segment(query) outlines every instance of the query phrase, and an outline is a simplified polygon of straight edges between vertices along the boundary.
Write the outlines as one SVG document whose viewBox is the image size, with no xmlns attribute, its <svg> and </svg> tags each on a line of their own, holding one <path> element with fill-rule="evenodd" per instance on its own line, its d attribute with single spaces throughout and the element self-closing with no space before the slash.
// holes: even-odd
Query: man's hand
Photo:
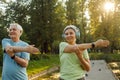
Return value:
<svg viewBox="0 0 120 80">
<path fill-rule="evenodd" d="M 111 43 L 107 40 L 104 40 L 101 39 L 97 40 L 95 43 L 94 41 L 95 47 L 106 47 Z"/>
<path fill-rule="evenodd" d="M 28 52 L 32 54 L 38 54 L 40 52 L 38 48 L 34 47 L 34 45 L 29 45 L 25 47 L 26 52 Z"/>
<path fill-rule="evenodd" d="M 10 57 L 14 55 L 13 48 L 11 46 L 7 46 L 5 50 L 6 50 L 7 53 Z"/>
</svg>

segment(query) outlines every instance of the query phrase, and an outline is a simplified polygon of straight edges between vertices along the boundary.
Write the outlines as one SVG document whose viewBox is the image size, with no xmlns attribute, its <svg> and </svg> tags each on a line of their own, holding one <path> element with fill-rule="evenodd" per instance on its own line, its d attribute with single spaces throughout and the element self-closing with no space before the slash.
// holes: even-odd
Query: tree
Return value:
<svg viewBox="0 0 120 80">
<path fill-rule="evenodd" d="M 30 29 L 29 35 L 32 42 L 41 48 L 41 51 L 44 52 L 48 52 L 50 48 L 51 49 L 52 49 L 52 45 L 54 41 L 60 39 L 60 33 L 61 29 L 57 29 L 63 26 L 63 20 L 61 19 L 64 19 L 64 9 L 61 4 L 61 3 L 56 0 L 51 0 L 53 1 L 47 0 L 32 0 L 32 3 L 31 1 L 29 12 L 31 24 L 30 23 L 30 27 L 29 31 Z"/>
<path fill-rule="evenodd" d="M 86 9 L 86 5 L 85 4 L 86 0 L 81 0 L 83 1 L 79 0 L 67 0 L 66 3 L 66 15 L 67 23 L 65 24 L 71 24 L 75 25 L 80 28 L 81 36 L 81 40 L 79 41 L 84 42 L 86 42 L 87 37 L 86 39 L 86 32 L 85 34 L 86 30 L 85 31 L 86 24 L 87 26 L 85 15 L 84 17 L 85 13 L 84 15 Z"/>
<path fill-rule="evenodd" d="M 119 25 L 120 26 L 119 22 L 120 20 L 116 15 L 120 15 L 119 14 L 117 10 L 119 3 L 119 1 L 118 0 L 114 0 L 116 1 L 112 3 L 115 3 L 115 9 L 114 11 L 110 10 L 106 12 L 104 9 L 105 0 L 101 1 L 102 0 L 91 0 L 89 3 L 89 8 L 90 14 L 91 20 L 90 18 L 91 24 L 90 22 L 91 27 L 90 25 L 91 29 L 91 33 L 93 36 L 94 41 L 95 39 L 102 38 L 110 40 L 111 44 L 111 51 L 113 51 L 113 49 L 119 49 L 117 48 L 120 46 L 116 45 L 120 43 L 119 37 L 120 37 L 119 33 L 120 31 Z"/>
</svg>

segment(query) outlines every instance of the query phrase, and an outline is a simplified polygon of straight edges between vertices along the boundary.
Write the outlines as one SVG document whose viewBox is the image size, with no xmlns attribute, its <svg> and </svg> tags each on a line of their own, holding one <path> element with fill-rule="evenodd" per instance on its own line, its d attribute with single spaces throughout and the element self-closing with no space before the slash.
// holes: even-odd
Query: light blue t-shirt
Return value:
<svg viewBox="0 0 120 80">
<path fill-rule="evenodd" d="M 11 59 L 11 57 L 5 52 L 4 52 L 3 57 L 3 63 L 2 76 L 2 80 L 28 80 L 27 71 L 26 73 L 26 68 L 21 66 L 17 63 L 15 63 L 17 62 L 13 60 L 15 59 Z M 3 51 L 5 48 L 5 47 L 9 45 L 14 46 L 23 46 L 23 47 L 28 45 L 29 44 L 23 41 L 15 42 L 14 42 L 10 39 L 4 38 L 2 41 L 2 45 Z M 21 57 L 19 58 L 23 58 L 29 60 L 30 58 L 30 54 L 26 52 L 17 52 L 19 53 L 15 53 L 15 55 Z"/>
<path fill-rule="evenodd" d="M 86 71 L 82 69 L 81 64 L 80 66 L 80 62 L 76 54 L 77 53 L 64 53 L 64 51 L 65 47 L 69 44 L 65 42 L 61 42 L 59 46 L 59 50 L 60 64 L 60 78 L 62 78 L 66 80 L 76 80 L 85 76 Z M 89 59 L 88 53 L 86 49 L 83 53 L 83 57 L 86 59 Z"/>
</svg>

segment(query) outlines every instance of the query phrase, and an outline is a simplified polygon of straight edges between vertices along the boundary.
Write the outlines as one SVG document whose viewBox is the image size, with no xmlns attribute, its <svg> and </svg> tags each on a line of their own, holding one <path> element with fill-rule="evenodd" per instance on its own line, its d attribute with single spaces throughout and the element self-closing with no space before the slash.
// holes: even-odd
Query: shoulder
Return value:
<svg viewBox="0 0 120 80">
<path fill-rule="evenodd" d="M 2 41 L 4 40 L 9 41 L 11 39 L 7 38 L 3 38 Z"/>
<path fill-rule="evenodd" d="M 4 38 L 3 37 L 2 42 L 4 41 L 7 42 L 11 40 L 8 38 Z"/>
<path fill-rule="evenodd" d="M 66 42 L 60 42 L 60 46 L 62 44 L 69 44 Z"/>
<path fill-rule="evenodd" d="M 60 46 L 64 45 L 68 45 L 68 43 L 66 42 L 62 42 L 58 45 Z"/>
<path fill-rule="evenodd" d="M 2 41 L 2 46 L 5 47 L 8 45 L 11 45 L 11 39 L 7 38 L 3 38 Z"/>
</svg>

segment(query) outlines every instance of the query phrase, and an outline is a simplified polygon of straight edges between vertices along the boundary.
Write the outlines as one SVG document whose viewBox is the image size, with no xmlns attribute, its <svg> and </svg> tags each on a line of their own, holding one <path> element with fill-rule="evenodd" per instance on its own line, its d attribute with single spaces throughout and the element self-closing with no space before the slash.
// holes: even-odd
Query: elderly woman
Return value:
<svg viewBox="0 0 120 80">
<path fill-rule="evenodd" d="M 102 39 L 95 41 L 97 42 L 89 43 L 81 44 L 77 44 L 76 41 L 80 36 L 80 32 L 78 28 L 76 26 L 72 25 L 68 25 L 67 28 L 66 26 L 63 32 L 63 35 L 62 35 L 65 40 L 65 42 L 61 42 L 59 46 L 59 51 L 60 49 L 59 53 L 60 61 L 60 80 L 85 80 L 85 75 L 86 71 L 89 71 L 90 69 L 90 62 L 87 50 L 85 50 L 89 48 L 100 47 L 107 47 L 109 45 L 109 41 L 107 40 L 102 40 Z"/>
<path fill-rule="evenodd" d="M 2 80 L 28 80 L 27 74 L 26 71 L 26 67 L 28 66 L 28 62 L 30 58 L 30 54 L 28 53 L 35 53 L 40 51 L 32 45 L 30 45 L 27 43 L 21 40 L 20 39 L 21 34 L 22 36 L 23 31 L 22 27 L 18 24 L 17 23 L 13 23 L 11 24 L 10 25 L 10 26 L 8 30 L 9 30 L 9 37 L 11 38 L 4 38 L 2 41 L 2 47 L 4 51 L 3 57 L 3 61 L 2 76 Z"/>
</svg>

